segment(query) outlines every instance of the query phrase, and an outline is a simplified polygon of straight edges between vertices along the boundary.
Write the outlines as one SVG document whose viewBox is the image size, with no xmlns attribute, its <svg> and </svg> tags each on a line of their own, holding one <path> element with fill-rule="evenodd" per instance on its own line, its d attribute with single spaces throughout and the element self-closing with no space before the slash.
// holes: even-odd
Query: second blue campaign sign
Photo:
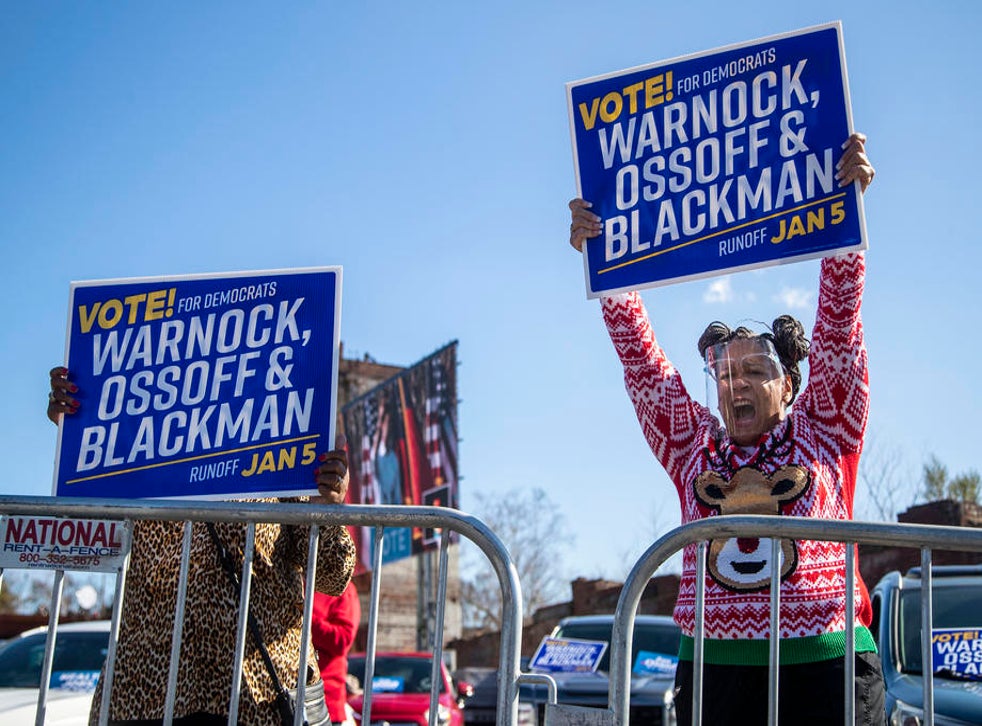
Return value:
<svg viewBox="0 0 982 726">
<path fill-rule="evenodd" d="M 84 497 L 191 497 L 208 499 L 317 493 L 312 474 L 318 453 L 333 449 L 339 343 L 341 269 L 321 268 L 72 283 L 66 363 L 80 403 L 78 413 L 64 416 L 60 427 L 54 486 L 56 495 Z"/>
<path fill-rule="evenodd" d="M 600 236 L 588 242 L 584 256 L 588 297 L 666 284 L 866 248 L 865 228 L 859 183 L 840 188 L 835 176 L 843 144 L 852 129 L 841 25 L 833 23 L 571 83 L 566 86 L 579 196 L 589 201 L 604 223 Z"/>
</svg>

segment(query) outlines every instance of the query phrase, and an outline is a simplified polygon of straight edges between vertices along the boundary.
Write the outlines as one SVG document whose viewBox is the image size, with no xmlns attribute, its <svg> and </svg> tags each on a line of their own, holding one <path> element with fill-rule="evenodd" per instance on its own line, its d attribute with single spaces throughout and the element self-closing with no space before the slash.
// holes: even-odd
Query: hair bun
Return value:
<svg viewBox="0 0 982 726">
<path fill-rule="evenodd" d="M 715 345 L 728 339 L 731 335 L 731 329 L 725 324 L 719 321 L 715 321 L 709 324 L 698 340 L 698 349 L 701 357 L 705 360 L 706 356 L 706 350 Z"/>
<path fill-rule="evenodd" d="M 795 318 L 789 315 L 782 315 L 775 319 L 772 325 L 775 347 L 781 357 L 786 359 L 795 364 L 807 358 L 810 351 L 810 342 L 806 337 L 802 324 Z"/>
</svg>

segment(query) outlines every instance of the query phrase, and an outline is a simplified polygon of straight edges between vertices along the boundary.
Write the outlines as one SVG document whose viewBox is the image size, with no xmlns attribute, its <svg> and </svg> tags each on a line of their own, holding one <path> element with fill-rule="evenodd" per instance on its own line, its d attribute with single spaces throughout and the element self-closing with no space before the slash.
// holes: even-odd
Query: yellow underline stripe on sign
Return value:
<svg viewBox="0 0 982 726">
<path fill-rule="evenodd" d="M 320 438 L 319 434 L 307 436 L 244 447 L 237 449 L 224 451 L 176 460 L 146 465 L 123 470 L 67 480 L 66 485 L 99 479 L 161 467 L 174 465 L 245 452 L 251 450 L 283 445 L 308 440 Z"/>
<path fill-rule="evenodd" d="M 771 215 L 748 222 L 692 240 L 678 245 L 654 252 L 632 260 L 626 261 L 598 271 L 598 275 L 626 267 L 642 261 L 704 241 L 748 227 L 753 226 L 772 219 L 799 211 L 819 204 L 847 196 L 844 192 L 806 203 L 800 206 L 781 211 Z"/>
</svg>

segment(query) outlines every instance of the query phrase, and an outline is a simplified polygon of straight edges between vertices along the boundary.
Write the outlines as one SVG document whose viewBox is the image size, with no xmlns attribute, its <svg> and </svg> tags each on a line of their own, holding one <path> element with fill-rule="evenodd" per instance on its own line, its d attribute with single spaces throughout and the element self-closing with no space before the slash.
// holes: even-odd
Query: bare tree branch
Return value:
<svg viewBox="0 0 982 726">
<path fill-rule="evenodd" d="M 862 519 L 895 522 L 898 513 L 906 509 L 917 500 L 916 482 L 905 480 L 905 473 L 908 469 L 900 446 L 885 444 L 875 436 L 870 435 L 867 439 L 860 462 L 858 472 L 858 481 L 857 502 L 868 502 L 866 506 L 858 507 Z"/>
<path fill-rule="evenodd" d="M 477 514 L 504 542 L 514 562 L 522 589 L 523 611 L 527 615 L 544 605 L 562 599 L 568 584 L 561 571 L 562 553 L 573 542 L 573 536 L 568 532 L 563 515 L 541 488 L 511 490 L 503 496 L 478 495 Z M 480 552 L 469 557 L 469 550 L 462 553 L 465 563 L 464 569 L 472 572 L 462 578 L 461 593 L 465 623 L 472 627 L 501 628 L 501 589 L 487 561 Z"/>
</svg>

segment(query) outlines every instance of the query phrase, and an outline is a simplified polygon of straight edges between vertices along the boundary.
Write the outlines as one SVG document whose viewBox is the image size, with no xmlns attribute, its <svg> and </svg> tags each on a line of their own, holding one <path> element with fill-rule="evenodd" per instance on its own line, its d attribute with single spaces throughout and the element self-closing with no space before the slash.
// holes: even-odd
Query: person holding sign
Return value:
<svg viewBox="0 0 982 726">
<path fill-rule="evenodd" d="M 164 715 L 183 531 L 182 522 L 137 521 L 134 532 L 109 711 L 109 724 L 161 724 Z M 219 547 L 229 554 L 236 570 L 241 572 L 241 553 L 245 546 L 245 525 L 217 522 L 212 533 L 204 522 L 193 524 L 188 585 L 177 686 L 174 724 L 227 724 L 239 605 L 239 590 L 231 584 L 220 558 Z M 295 687 L 301 644 L 303 593 L 308 544 L 308 527 L 261 523 L 256 526 L 250 606 L 279 682 L 286 688 Z M 258 726 L 279 726 L 281 722 L 273 679 L 251 634 L 247 639 L 238 722 Z M 345 526 L 321 527 L 315 590 L 337 596 L 344 592 L 354 568 L 355 548 Z M 320 495 L 309 499 L 310 503 L 343 504 L 349 481 L 344 435 L 338 435 L 334 450 L 320 454 L 313 474 Z M 63 366 L 51 370 L 47 417 L 57 424 L 61 415 L 73 415 L 78 409 L 77 389 Z M 321 688 L 314 648 L 308 655 L 308 688 Z M 102 678 L 93 697 L 90 723 L 98 724 Z M 288 502 L 306 502 L 306 497 L 282 500 Z"/>
<path fill-rule="evenodd" d="M 697 345 L 715 385 L 722 422 L 689 395 L 680 375 L 659 346 L 640 295 L 632 292 L 600 297 L 604 321 L 624 369 L 625 384 L 650 447 L 677 487 L 684 523 L 719 514 L 763 514 L 851 519 L 857 471 L 868 415 L 868 373 L 860 312 L 865 270 L 864 253 L 852 252 L 822 259 L 818 310 L 811 342 L 798 321 L 787 315 L 778 318 L 770 331 L 759 333 L 714 322 L 701 335 Z M 872 606 L 857 570 L 856 624 L 845 624 L 845 546 L 837 543 L 781 541 L 780 563 L 772 563 L 770 541 L 741 538 L 710 542 L 706 561 L 703 724 L 756 724 L 767 722 L 771 567 L 781 567 L 781 602 L 779 722 L 799 724 L 832 724 L 844 721 L 845 627 L 855 627 L 855 687 L 857 724 L 885 723 L 884 686 L 876 646 L 869 629 Z M 690 545 L 684 552 L 682 577 L 674 617 L 684 631 L 676 679 L 676 706 L 679 725 L 691 723 L 695 613 L 696 548 Z M 853 134 L 844 144 L 837 177 L 841 186 L 858 182 L 864 192 L 875 175 L 866 153 L 863 134 Z M 578 251 L 601 232 L 601 221 L 583 199 L 571 202 L 570 244 Z M 809 381 L 802 390 L 799 363 L 809 357 Z"/>
</svg>

